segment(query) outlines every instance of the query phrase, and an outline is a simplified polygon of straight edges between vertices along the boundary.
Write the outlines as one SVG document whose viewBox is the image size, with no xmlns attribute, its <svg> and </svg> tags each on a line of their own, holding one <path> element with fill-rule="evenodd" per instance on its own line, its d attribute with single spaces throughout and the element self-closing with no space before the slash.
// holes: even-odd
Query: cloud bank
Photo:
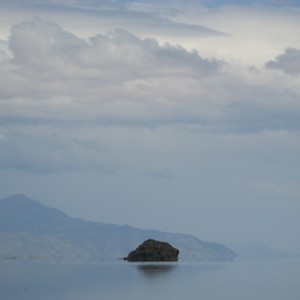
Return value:
<svg viewBox="0 0 300 300">
<path fill-rule="evenodd" d="M 96 159 L 90 148 L 84 153 L 73 142 L 75 137 L 69 132 L 68 142 L 64 142 L 58 128 L 64 128 L 66 132 L 71 128 L 88 127 L 95 131 L 103 126 L 152 128 L 185 126 L 186 130 L 199 130 L 214 133 L 238 133 L 261 132 L 265 130 L 299 130 L 300 122 L 300 105 L 298 101 L 299 91 L 290 79 L 278 74 L 268 74 L 268 69 L 280 69 L 293 74 L 297 73 L 298 50 L 291 49 L 266 64 L 267 68 L 262 70 L 230 64 L 227 60 L 203 57 L 197 50 L 187 50 L 183 46 L 160 42 L 153 38 L 142 38 L 126 30 L 118 29 L 108 32 L 104 32 L 84 39 L 64 29 L 60 25 L 37 18 L 17 24 L 12 27 L 9 40 L 3 42 L 2 48 L 0 94 L 2 108 L 0 113 L 3 130 L 1 168 L 13 168 L 41 172 L 47 172 L 41 161 L 48 161 L 49 171 L 78 170 L 87 169 L 110 172 L 116 167 L 107 166 L 107 157 Z M 38 125 L 44 127 L 47 132 L 49 140 L 29 127 Z M 21 155 L 20 145 L 26 143 L 26 139 L 30 141 L 26 147 L 25 155 Z M 46 149 L 49 143 L 57 146 L 48 151 Z M 34 154 L 36 145 L 41 148 L 38 155 Z M 46 153 L 44 159 L 40 153 Z M 76 160 L 71 157 L 82 157 Z"/>
</svg>

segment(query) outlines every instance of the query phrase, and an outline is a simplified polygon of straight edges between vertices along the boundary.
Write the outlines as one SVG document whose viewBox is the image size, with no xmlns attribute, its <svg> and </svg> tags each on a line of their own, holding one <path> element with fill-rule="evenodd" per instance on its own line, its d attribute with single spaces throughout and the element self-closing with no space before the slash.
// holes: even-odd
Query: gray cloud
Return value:
<svg viewBox="0 0 300 300">
<path fill-rule="evenodd" d="M 297 75 L 300 73 L 300 51 L 299 49 L 291 48 L 287 48 L 284 53 L 276 57 L 275 60 L 269 61 L 266 65 L 268 68 L 281 70 L 287 73 Z"/>
</svg>

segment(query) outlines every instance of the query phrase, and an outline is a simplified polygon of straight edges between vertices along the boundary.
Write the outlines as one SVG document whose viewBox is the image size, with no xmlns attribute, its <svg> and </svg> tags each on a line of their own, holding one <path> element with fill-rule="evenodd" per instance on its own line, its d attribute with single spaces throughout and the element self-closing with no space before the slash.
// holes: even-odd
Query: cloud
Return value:
<svg viewBox="0 0 300 300">
<path fill-rule="evenodd" d="M 17 131 L 6 134 L 5 138 L 0 138 L 0 169 L 4 170 L 8 170 L 12 169 L 29 173 L 45 174 L 54 173 L 58 173 L 90 171 L 105 173 L 109 174 L 117 172 L 116 162 L 110 152 L 98 142 L 75 137 L 69 138 L 61 134 L 58 136 L 46 130 L 40 134 L 37 129 L 31 132 L 25 132 Z"/>
<path fill-rule="evenodd" d="M 251 5 L 266 5 L 271 6 L 269 5 L 281 6 L 285 6 L 294 5 L 292 4 L 298 5 L 297 0 L 255 0 L 257 1 L 249 0 L 233 0 L 227 1 L 213 0 L 203 0 L 203 4 L 204 3 L 209 6 L 216 5 L 220 6 L 225 5 L 242 5 L 246 6 Z"/>
<path fill-rule="evenodd" d="M 167 168 L 162 168 L 158 169 L 154 169 L 143 172 L 146 177 L 159 179 L 170 180 L 174 177 L 173 176 L 172 171 Z"/>
<path fill-rule="evenodd" d="M 209 75 L 217 71 L 221 65 L 221 61 L 204 59 L 195 51 L 190 52 L 179 46 L 172 46 L 168 44 L 161 45 L 154 39 L 142 39 L 124 30 L 117 30 L 107 34 L 100 34 L 85 41 L 66 31 L 56 24 L 43 21 L 37 18 L 31 21 L 22 23 L 13 27 L 10 39 L 10 45 L 12 54 L 11 65 L 6 67 L 6 75 L 7 81 L 2 87 L 2 94 L 6 92 L 16 97 L 20 96 L 24 97 L 28 96 L 33 97 L 65 95 L 74 97 L 97 98 L 112 84 L 116 85 L 131 80 L 142 80 L 149 77 L 184 76 L 188 74 L 203 76 Z M 7 89 L 15 90 L 9 93 Z M 80 83 L 80 92 L 78 87 Z"/>
<path fill-rule="evenodd" d="M 11 18 L 4 19 L 1 25 L 7 27 L 10 23 L 10 27 L 17 20 L 22 20 L 31 18 L 37 16 L 54 21 L 62 25 L 66 25 L 70 28 L 75 29 L 81 33 L 97 33 L 98 28 L 106 31 L 121 28 L 136 34 L 141 35 L 147 34 L 150 37 L 178 37 L 182 35 L 192 37 L 197 36 L 197 39 L 205 38 L 213 36 L 224 36 L 223 32 L 207 26 L 173 20 L 167 16 L 163 16 L 162 12 L 156 13 L 150 10 L 134 9 L 134 3 L 121 1 L 59 1 L 29 1 L 13 0 L 2 5 L 4 15 L 11 15 Z"/>
<path fill-rule="evenodd" d="M 10 45 L 13 55 L 13 62 L 17 65 L 23 65 L 34 68 L 50 67 L 55 61 L 60 62 L 68 60 L 74 60 L 73 54 L 78 52 L 81 48 L 85 46 L 85 43 L 74 35 L 64 30 L 57 24 L 44 21 L 38 18 L 34 18 L 32 21 L 24 22 L 14 26 L 11 31 Z"/>
<path fill-rule="evenodd" d="M 57 24 L 36 18 L 16 25 L 12 28 L 9 42 L 10 52 L 1 63 L 0 97 L 2 98 L 2 109 L 0 113 L 2 124 L 6 122 L 49 124 L 59 123 L 67 125 L 76 122 L 87 122 L 96 126 L 109 125 L 149 126 L 153 127 L 170 124 L 197 124 L 218 130 L 249 131 L 253 130 L 298 128 L 297 118 L 299 113 L 299 106 L 296 102 L 298 90 L 291 86 L 290 92 L 283 81 L 291 79 L 283 78 L 282 82 L 274 86 L 273 78 L 266 78 L 262 71 L 255 72 L 242 66 L 237 67 L 215 58 L 203 58 L 198 51 L 189 51 L 179 45 L 175 46 L 167 43 L 160 44 L 156 39 L 141 38 L 125 30 L 115 30 L 108 33 L 103 33 L 84 39 L 65 30 Z"/>
<path fill-rule="evenodd" d="M 270 61 L 266 64 L 267 68 L 280 70 L 290 74 L 296 75 L 300 74 L 300 51 L 299 49 L 291 48 L 287 48 L 284 53 L 276 57 L 275 60 Z"/>
<path fill-rule="evenodd" d="M 0 62 L 0 98 L 1 103 L 0 120 L 3 130 L 0 134 L 8 138 L 2 139 L 2 159 L 0 165 L 3 169 L 12 168 L 29 172 L 59 172 L 92 170 L 107 173 L 113 172 L 118 169 L 111 161 L 118 160 L 110 150 L 99 152 L 83 143 L 78 143 L 78 131 L 89 131 L 89 136 L 79 140 L 95 140 L 101 149 L 111 149 L 111 142 L 107 136 L 110 128 L 118 128 L 119 134 L 114 133 L 114 139 L 123 139 L 122 128 L 135 128 L 156 130 L 161 127 L 184 128 L 193 132 L 206 132 L 216 134 L 262 132 L 266 130 L 300 130 L 300 107 L 298 100 L 300 92 L 295 78 L 285 75 L 257 69 L 214 58 L 205 58 L 197 50 L 188 50 L 182 46 L 159 42 L 153 38 L 143 38 L 128 31 L 119 29 L 84 38 L 72 33 L 55 23 L 46 21 L 39 18 L 35 18 L 13 26 L 9 40 L 4 42 L 2 48 L 5 53 Z M 160 177 L 172 177 L 167 169 L 161 170 L 159 165 L 150 167 L 145 165 L 144 175 Z M 32 134 L 32 126 L 45 131 L 45 136 L 41 133 Z M 103 141 L 99 139 L 99 129 L 101 133 Z M 11 47 L 7 51 L 7 43 Z"/>
<path fill-rule="evenodd" d="M 154 39 L 142 39 L 124 30 L 116 30 L 107 34 L 99 34 L 90 38 L 86 41 L 62 29 L 59 25 L 36 18 L 31 21 L 23 22 L 13 27 L 9 41 L 12 57 L 2 62 L 1 75 L 3 79 L 0 84 L 0 95 L 3 107 L 1 114 L 3 118 L 9 122 L 15 121 L 28 122 L 36 120 L 37 122 L 79 120 L 83 120 L 107 122 L 124 122 L 138 120 L 148 122 L 166 118 L 167 122 L 175 120 L 174 112 L 180 112 L 179 102 L 192 97 L 197 97 L 197 93 L 202 89 L 200 79 L 206 80 L 219 72 L 224 62 L 214 59 L 208 59 L 202 58 L 197 51 L 188 51 L 179 45 L 161 44 Z M 20 108 L 16 112 L 15 105 Z"/>
</svg>

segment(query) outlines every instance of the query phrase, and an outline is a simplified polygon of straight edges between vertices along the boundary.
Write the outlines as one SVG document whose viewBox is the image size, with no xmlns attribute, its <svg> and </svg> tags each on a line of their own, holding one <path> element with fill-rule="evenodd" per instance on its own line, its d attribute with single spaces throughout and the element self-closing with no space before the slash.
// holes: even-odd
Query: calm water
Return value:
<svg viewBox="0 0 300 300">
<path fill-rule="evenodd" d="M 67 300 L 119 300 L 152 300 L 156 299 L 171 300 L 192 300 L 196 299 L 211 300 L 300 300 L 300 260 L 295 260 L 291 261 L 267 262 L 254 262 L 210 263 L 190 263 L 158 264 L 132 264 L 121 261 L 110 264 L 83 265 L 43 264 L 24 264 L 16 262 L 0 263 L 0 300 L 44 300 L 53 299 L 58 300 L 62 299 Z"/>
</svg>

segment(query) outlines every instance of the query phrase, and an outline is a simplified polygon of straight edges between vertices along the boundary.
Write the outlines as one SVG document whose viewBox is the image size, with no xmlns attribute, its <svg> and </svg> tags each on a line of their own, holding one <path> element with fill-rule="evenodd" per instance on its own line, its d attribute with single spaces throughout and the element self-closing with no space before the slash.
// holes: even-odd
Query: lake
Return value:
<svg viewBox="0 0 300 300">
<path fill-rule="evenodd" d="M 238 261 L 226 263 L 209 263 L 205 262 L 187 263 L 183 262 L 173 263 L 130 263 L 119 260 L 114 263 L 107 263 L 91 265 L 75 264 L 70 265 L 62 264 L 51 264 L 12 262 L 4 261 L 0 263 L 0 300 L 47 300 L 51 299 L 76 300 L 151 300 L 157 299 L 170 300 L 192 300 L 196 299 L 213 300 L 300 300 L 300 259 L 271 262 L 246 262 Z"/>
</svg>

